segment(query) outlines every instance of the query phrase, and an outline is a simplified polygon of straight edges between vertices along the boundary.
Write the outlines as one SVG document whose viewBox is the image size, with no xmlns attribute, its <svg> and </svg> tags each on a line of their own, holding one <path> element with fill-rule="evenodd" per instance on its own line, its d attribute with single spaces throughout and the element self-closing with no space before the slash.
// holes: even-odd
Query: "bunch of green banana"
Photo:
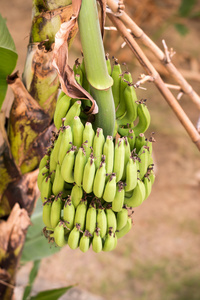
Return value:
<svg viewBox="0 0 200 300">
<path fill-rule="evenodd" d="M 54 122 L 58 133 L 53 133 L 51 144 L 39 165 L 38 185 L 43 203 L 43 220 L 50 238 L 60 247 L 68 244 L 71 249 L 75 249 L 79 247 L 81 251 L 85 252 L 91 247 L 97 253 L 101 251 L 112 251 L 117 245 L 117 240 L 128 232 L 132 226 L 131 209 L 141 204 L 149 196 L 155 177 L 153 169 L 152 148 L 153 137 L 147 139 L 144 134 L 150 123 L 150 115 L 144 100 L 140 101 L 137 100 L 130 73 L 126 72 L 122 73 L 120 65 L 115 62 L 114 67 L 110 72 L 114 82 L 112 89 L 116 108 L 116 136 L 104 136 L 102 127 L 95 129 L 85 113 L 86 108 L 90 103 L 71 98 L 62 92 L 58 99 L 54 117 Z M 89 91 L 90 89 L 83 66 L 77 62 L 74 69 L 77 80 Z M 110 69 L 110 63 L 107 56 L 107 64 Z M 138 118 L 137 125 L 133 124 Z"/>
</svg>

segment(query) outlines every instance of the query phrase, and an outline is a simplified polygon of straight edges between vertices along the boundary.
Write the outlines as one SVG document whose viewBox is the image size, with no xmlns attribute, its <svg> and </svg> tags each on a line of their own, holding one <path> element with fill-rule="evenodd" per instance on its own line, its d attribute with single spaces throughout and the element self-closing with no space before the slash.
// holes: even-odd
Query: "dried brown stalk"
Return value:
<svg viewBox="0 0 200 300">
<path fill-rule="evenodd" d="M 200 98 L 199 96 L 188 83 L 180 72 L 179 72 L 171 61 L 166 59 L 166 54 L 151 40 L 135 22 L 127 15 L 125 11 L 123 11 L 119 16 L 120 20 L 130 29 L 134 37 L 142 43 L 148 48 L 149 48 L 165 67 L 169 73 L 177 82 L 181 87 L 182 91 L 190 97 L 190 98 L 196 105 L 200 110 Z M 107 0 L 107 3 L 109 7 L 114 13 L 119 12 L 119 7 L 117 3 L 115 1 L 111 0 Z"/>
<path fill-rule="evenodd" d="M 136 42 L 132 35 L 128 32 L 126 27 L 120 19 L 112 14 L 108 13 L 108 16 L 112 22 L 124 39 L 127 44 L 135 55 L 138 60 L 142 66 L 145 70 L 147 74 L 153 77 L 156 86 L 173 110 L 180 121 L 188 133 L 191 139 L 196 145 L 200 151 L 200 136 L 198 132 L 173 95 L 167 87 L 156 70 L 152 65 L 141 49 Z"/>
</svg>

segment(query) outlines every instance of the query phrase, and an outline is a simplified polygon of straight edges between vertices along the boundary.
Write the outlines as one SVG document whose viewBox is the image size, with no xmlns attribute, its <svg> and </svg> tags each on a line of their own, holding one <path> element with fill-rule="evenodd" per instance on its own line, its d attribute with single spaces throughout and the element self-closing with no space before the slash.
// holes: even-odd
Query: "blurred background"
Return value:
<svg viewBox="0 0 200 300">
<path fill-rule="evenodd" d="M 166 102 L 153 83 L 147 83 L 143 86 L 146 90 L 137 89 L 138 98 L 147 98 L 147 104 L 151 114 L 152 120 L 148 134 L 155 132 L 154 154 L 156 167 L 156 180 L 151 195 L 140 207 L 136 208 L 133 216 L 134 226 L 130 233 L 120 240 L 117 247 L 113 252 L 96 254 L 91 250 L 84 254 L 79 249 L 74 251 L 67 246 L 53 256 L 43 259 L 39 273 L 34 286 L 35 291 L 70 285 L 76 285 L 70 297 L 61 299 L 76 299 L 137 300 L 151 299 L 156 300 L 200 300 L 200 204 L 199 200 L 200 190 L 200 165 L 199 152 Z M 176 52 L 173 62 L 200 96 L 200 1 L 162 0 L 125 0 L 126 11 L 143 30 L 162 48 L 162 38 L 166 41 L 169 48 L 173 47 Z M 22 74 L 25 61 L 31 23 L 31 0 L 1 0 L 0 12 L 7 20 L 7 24 L 15 43 L 19 57 L 16 69 Z M 121 48 L 123 40 L 116 31 L 105 31 L 105 52 L 118 59 L 121 64 L 125 63 L 123 70 L 128 69 L 132 74 L 134 83 L 138 80 L 139 75 L 144 72 L 128 47 Z M 195 126 L 199 116 L 199 112 L 196 107 L 185 94 L 179 102 Z M 164 68 L 149 50 L 142 47 L 145 53 L 159 72 L 165 82 L 177 84 L 166 73 Z M 28 273 L 33 264 L 29 263 L 19 269 L 17 281 L 19 291 L 26 284 Z M 80 42 L 77 35 L 69 55 L 72 66 L 76 57 L 81 57 L 80 50 Z M 13 97 L 10 89 L 7 97 Z M 111 25 L 107 20 L 107 26 Z"/>
</svg>

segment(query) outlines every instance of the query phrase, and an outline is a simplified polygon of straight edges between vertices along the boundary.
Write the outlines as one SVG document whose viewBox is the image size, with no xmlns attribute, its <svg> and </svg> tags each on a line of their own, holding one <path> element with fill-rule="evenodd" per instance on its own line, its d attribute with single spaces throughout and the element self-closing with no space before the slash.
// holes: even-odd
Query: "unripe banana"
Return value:
<svg viewBox="0 0 200 300">
<path fill-rule="evenodd" d="M 78 223 L 80 226 L 80 230 L 83 231 L 84 231 L 85 227 L 86 214 L 87 210 L 87 200 L 82 200 L 79 204 L 76 209 L 74 223 L 75 227 Z"/>
<path fill-rule="evenodd" d="M 60 164 L 61 166 L 62 164 L 63 160 L 66 154 L 69 150 L 71 147 L 73 140 L 73 138 L 71 128 L 70 126 L 64 126 L 63 128 L 63 132 L 61 144 L 58 155 L 58 160 Z"/>
<path fill-rule="evenodd" d="M 142 147 L 139 152 L 138 154 L 139 160 L 139 172 L 140 170 L 139 175 L 140 179 L 144 179 L 143 178 L 147 171 L 149 160 L 149 156 L 150 156 L 148 147 L 146 146 L 142 146 Z"/>
<path fill-rule="evenodd" d="M 96 219 L 97 217 L 96 204 L 91 202 L 87 211 L 86 218 L 86 225 L 85 227 L 88 232 L 92 235 L 93 235 L 96 227 Z"/>
<path fill-rule="evenodd" d="M 60 221 L 54 230 L 54 239 L 56 244 L 60 247 L 62 247 L 67 244 L 67 242 L 65 238 L 65 227 L 64 222 Z"/>
<path fill-rule="evenodd" d="M 106 212 L 107 226 L 107 232 L 108 234 L 109 230 L 112 230 L 112 232 L 115 232 L 117 227 L 117 222 L 116 217 L 114 211 L 110 208 L 106 208 Z"/>
<path fill-rule="evenodd" d="M 58 195 L 54 200 L 52 204 L 51 211 L 51 217 L 50 215 L 51 224 L 52 228 L 55 228 L 59 222 L 61 218 L 61 212 L 63 204 L 63 202 L 61 196 Z"/>
<path fill-rule="evenodd" d="M 144 134 L 142 133 L 141 133 L 137 136 L 136 136 L 135 140 L 135 144 L 136 152 L 138 153 L 142 147 L 143 146 L 147 144 L 147 142 Z"/>
<path fill-rule="evenodd" d="M 113 232 L 109 232 L 106 236 L 105 241 L 103 247 L 103 251 L 107 251 L 105 252 L 111 251 L 115 248 L 116 244 L 115 238 L 115 234 Z"/>
<path fill-rule="evenodd" d="M 81 187 L 76 184 L 75 184 L 72 189 L 71 192 L 71 200 L 75 208 L 77 208 L 77 207 L 79 204 L 83 196 L 83 191 Z"/>
<path fill-rule="evenodd" d="M 61 174 L 64 180 L 69 183 L 73 183 L 74 181 L 74 171 L 73 173 L 75 159 L 75 155 L 76 147 L 72 146 L 71 148 L 66 154 L 63 160 L 61 167 Z"/>
<path fill-rule="evenodd" d="M 138 180 L 137 184 L 134 190 L 133 191 L 132 196 L 129 198 L 125 197 L 124 202 L 128 207 L 136 207 L 140 205 L 144 201 L 145 195 L 145 188 L 144 183 L 140 180 Z"/>
<path fill-rule="evenodd" d="M 124 163 L 124 168 L 123 175 L 121 179 L 123 181 L 125 181 L 126 177 L 126 167 L 128 162 L 131 155 L 131 151 L 130 146 L 128 142 L 128 138 L 126 137 L 124 137 L 125 152 Z"/>
<path fill-rule="evenodd" d="M 89 250 L 90 244 L 90 240 L 91 236 L 90 231 L 89 233 L 86 229 L 85 231 L 82 237 L 81 236 L 79 247 L 81 251 L 85 253 L 86 252 Z"/>
<path fill-rule="evenodd" d="M 45 154 L 41 160 L 39 166 L 39 171 L 43 169 L 44 167 L 48 165 L 48 162 L 50 158 L 50 155 L 49 154 Z"/>
<path fill-rule="evenodd" d="M 100 237 L 103 238 L 105 237 L 107 230 L 107 219 L 106 214 L 103 208 L 98 208 L 97 219 L 97 228 L 99 229 Z"/>
<path fill-rule="evenodd" d="M 113 172 L 114 158 L 114 148 L 113 137 L 111 136 L 107 136 L 106 138 L 106 142 L 104 144 L 103 151 L 103 155 L 105 155 L 106 171 L 109 175 L 110 174 Z"/>
<path fill-rule="evenodd" d="M 103 150 L 104 142 L 105 142 L 105 138 L 103 134 L 103 129 L 101 128 L 97 128 L 96 134 L 94 138 L 93 145 L 93 154 L 96 160 L 95 161 L 95 165 L 96 169 L 98 169 L 100 165 L 101 161 L 102 154 Z"/>
<path fill-rule="evenodd" d="M 65 202 L 63 210 L 63 220 L 65 221 L 67 229 L 71 231 L 74 226 L 75 210 L 75 208 L 70 198 L 68 198 Z"/>
<path fill-rule="evenodd" d="M 97 231 L 95 231 L 92 242 L 92 248 L 95 253 L 97 253 L 101 252 L 103 247 L 102 244 L 102 239 L 99 232 Z"/>
<path fill-rule="evenodd" d="M 115 64 L 114 64 L 111 76 L 113 79 L 112 91 L 115 105 L 115 109 L 117 109 L 119 105 L 120 99 L 120 86 L 121 78 L 120 76 L 122 72 L 120 65 L 120 64 L 117 63 L 117 61 L 115 61 Z"/>
<path fill-rule="evenodd" d="M 82 71 L 83 77 L 82 82 L 82 86 L 89 94 L 90 92 L 90 85 L 87 79 L 85 67 L 84 59 L 82 59 L 82 62 L 80 66 Z M 83 102 L 84 106 L 87 102 L 87 100 L 84 100 Z"/>
<path fill-rule="evenodd" d="M 93 193 L 94 193 L 96 197 L 101 198 L 103 194 L 105 185 L 106 175 L 105 159 L 104 155 L 101 162 L 101 163 L 98 169 L 97 168 L 96 174 L 94 180 L 93 189 Z"/>
<path fill-rule="evenodd" d="M 105 187 L 104 193 L 103 195 L 103 199 L 107 202 L 112 202 L 115 196 L 116 192 L 116 177 L 115 173 L 112 173 L 109 178 L 109 179 L 106 184 Z"/>
<path fill-rule="evenodd" d="M 49 171 L 45 165 L 39 172 L 38 175 L 37 180 L 37 184 L 40 191 L 41 191 L 42 181 L 49 175 Z"/>
<path fill-rule="evenodd" d="M 43 203 L 48 199 L 49 199 L 52 193 L 52 185 L 51 180 L 49 176 L 47 176 L 47 177 L 43 179 L 41 186 L 41 198 Z"/>
<path fill-rule="evenodd" d="M 54 156 L 50 155 L 50 161 L 49 168 L 52 184 L 53 182 L 55 177 L 55 173 L 57 165 L 57 163 L 54 158 Z"/>
<path fill-rule="evenodd" d="M 62 126 L 58 132 L 58 134 L 59 134 L 57 139 L 54 144 L 54 147 L 52 151 L 51 155 L 56 162 L 57 164 L 58 162 L 59 153 L 61 146 L 62 148 L 62 139 L 64 131 L 65 126 L 63 126 L 63 128 Z"/>
<path fill-rule="evenodd" d="M 119 104 L 124 103 L 125 107 L 126 114 L 119 120 L 118 119 L 118 124 L 121 125 L 126 125 L 128 122 L 129 124 L 135 121 L 137 117 L 137 103 L 136 105 L 137 97 L 135 91 L 135 90 L 132 84 L 128 83 L 123 92 L 123 96 L 121 96 L 123 100 L 123 101 L 119 102 L 121 103 Z M 120 105 L 119 108 L 120 110 Z"/>
<path fill-rule="evenodd" d="M 55 111 L 54 116 L 54 123 L 58 131 L 62 124 L 62 117 L 63 119 L 66 115 L 69 109 L 71 102 L 71 97 L 65 94 L 61 99 L 57 102 Z"/>
<path fill-rule="evenodd" d="M 77 147 L 77 148 L 81 147 L 81 146 L 83 142 L 83 134 L 84 126 L 81 121 L 79 117 L 77 116 L 75 116 L 74 119 L 72 126 L 73 140 L 73 145 Z"/>
<path fill-rule="evenodd" d="M 117 213 L 117 231 L 119 231 L 127 224 L 128 218 L 128 211 L 126 207 L 123 207 L 125 208 L 121 208 L 123 209 Z"/>
<path fill-rule="evenodd" d="M 85 166 L 83 176 L 83 190 L 87 193 L 89 194 L 90 193 L 93 191 L 93 186 L 95 174 L 95 166 L 94 159 L 91 154 L 91 156 L 88 159 L 88 160 Z"/>
<path fill-rule="evenodd" d="M 74 172 L 74 179 L 75 183 L 79 186 L 82 186 L 83 175 L 86 162 L 86 155 L 84 149 L 85 148 L 80 147 L 77 154 L 75 159 Z"/>
<path fill-rule="evenodd" d="M 116 182 L 120 181 L 122 177 L 124 169 L 125 151 L 125 147 L 123 138 L 119 138 L 117 143 L 115 147 L 114 158 L 114 164 L 113 171 L 116 175 Z"/>
<path fill-rule="evenodd" d="M 64 180 L 61 174 L 61 168 L 60 164 L 57 164 L 55 175 L 54 181 L 53 183 L 52 190 L 54 195 L 57 195 L 64 190 L 65 181 Z"/>
<path fill-rule="evenodd" d="M 81 101 L 76 101 L 70 108 L 66 115 L 65 114 L 65 118 L 64 125 L 67 126 L 67 125 L 72 126 L 74 119 L 75 116 L 79 116 L 81 111 Z"/>
<path fill-rule="evenodd" d="M 126 182 L 125 191 L 127 192 L 131 191 L 136 187 L 137 183 L 138 172 L 139 166 L 137 161 L 135 157 L 130 157 L 128 162 L 126 166 Z"/>
<path fill-rule="evenodd" d="M 128 141 L 130 146 L 131 152 L 135 147 L 135 135 L 133 130 L 131 128 L 128 132 Z"/>
<path fill-rule="evenodd" d="M 64 91 L 63 93 L 62 89 L 59 94 L 57 100 L 57 104 L 59 102 L 64 95 L 66 95 Z"/>
<path fill-rule="evenodd" d="M 131 230 L 132 226 L 132 220 L 129 216 L 127 223 L 119 232 L 117 230 L 116 235 L 118 239 L 124 236 L 125 235 Z"/>
<path fill-rule="evenodd" d="M 74 250 L 75 249 L 77 249 L 79 245 L 80 235 L 80 231 L 79 226 L 75 226 L 70 233 L 68 239 L 68 244 L 70 248 Z"/>
<path fill-rule="evenodd" d="M 137 125 L 133 128 L 135 135 L 136 136 L 137 136 L 141 133 L 144 133 L 148 128 L 149 127 L 151 118 L 150 115 L 149 111 L 144 100 L 141 100 L 138 105 L 137 113 L 139 118 L 139 121 Z"/>
<path fill-rule="evenodd" d="M 125 193 L 124 189 L 123 182 L 118 182 L 118 188 L 116 189 L 116 193 L 114 199 L 112 203 L 112 209 L 114 212 L 118 212 L 121 211 L 124 203 L 124 199 Z"/>
<path fill-rule="evenodd" d="M 77 61 L 79 60 L 76 60 L 74 66 L 73 65 L 73 70 L 75 74 L 75 75 L 79 75 L 79 82 L 78 82 L 82 87 L 83 75 L 82 70 L 79 62 Z"/>
<path fill-rule="evenodd" d="M 48 200 L 44 202 L 43 205 L 43 214 L 42 219 L 43 217 L 43 222 L 45 225 L 46 226 L 50 228 L 52 228 L 51 223 L 51 212 L 52 202 L 49 200 Z"/>
<path fill-rule="evenodd" d="M 86 122 L 85 127 L 83 131 L 83 147 L 85 151 L 86 155 L 86 161 L 87 161 L 90 155 L 92 150 L 91 151 L 91 147 L 92 147 L 95 134 L 94 129 L 93 131 L 92 124 L 90 122 Z"/>
<path fill-rule="evenodd" d="M 147 177 L 149 176 L 144 176 L 143 183 L 144 181 L 145 191 L 145 196 L 144 200 L 146 200 L 150 194 L 151 193 L 152 185 L 151 180 Z"/>
</svg>

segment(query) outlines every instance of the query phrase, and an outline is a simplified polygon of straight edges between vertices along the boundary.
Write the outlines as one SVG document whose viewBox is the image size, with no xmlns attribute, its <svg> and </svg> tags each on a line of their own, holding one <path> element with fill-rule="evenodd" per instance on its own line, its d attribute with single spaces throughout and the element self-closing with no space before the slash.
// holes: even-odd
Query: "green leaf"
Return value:
<svg viewBox="0 0 200 300">
<path fill-rule="evenodd" d="M 184 36 L 189 32 L 188 28 L 184 25 L 180 23 L 175 23 L 174 25 L 176 29 L 179 33 L 180 35 Z"/>
<path fill-rule="evenodd" d="M 188 17 L 196 2 L 196 0 L 182 0 L 181 4 L 179 8 L 179 15 L 182 17 Z"/>
<path fill-rule="evenodd" d="M 31 297 L 30 300 L 56 300 L 58 299 L 64 294 L 71 288 L 74 286 L 68 286 L 68 287 L 56 289 L 49 290 L 40 292 L 39 294 L 38 292 L 38 295 Z"/>
<path fill-rule="evenodd" d="M 6 80 L 7 76 L 11 74 L 15 68 L 18 56 L 16 52 L 16 50 L 14 42 L 7 28 L 5 19 L 0 15 L 0 110 L 6 94 L 7 88 L 8 85 Z"/>
<path fill-rule="evenodd" d="M 28 284 L 25 289 L 24 292 L 23 299 L 21 300 L 27 300 L 27 299 L 29 296 L 31 292 L 33 284 L 38 273 L 40 265 L 40 260 L 35 260 L 33 264 L 33 266 L 29 275 L 29 280 Z"/>
<path fill-rule="evenodd" d="M 61 248 L 55 246 L 51 246 L 48 242 L 48 241 L 44 236 L 42 231 L 44 226 L 44 224 L 42 218 L 42 203 L 41 199 L 38 199 L 34 213 L 32 215 L 31 220 L 32 224 L 28 229 L 28 230 L 24 247 L 22 255 L 21 262 L 24 263 L 29 261 L 41 259 L 45 257 L 49 256 L 59 251 Z"/>
</svg>

